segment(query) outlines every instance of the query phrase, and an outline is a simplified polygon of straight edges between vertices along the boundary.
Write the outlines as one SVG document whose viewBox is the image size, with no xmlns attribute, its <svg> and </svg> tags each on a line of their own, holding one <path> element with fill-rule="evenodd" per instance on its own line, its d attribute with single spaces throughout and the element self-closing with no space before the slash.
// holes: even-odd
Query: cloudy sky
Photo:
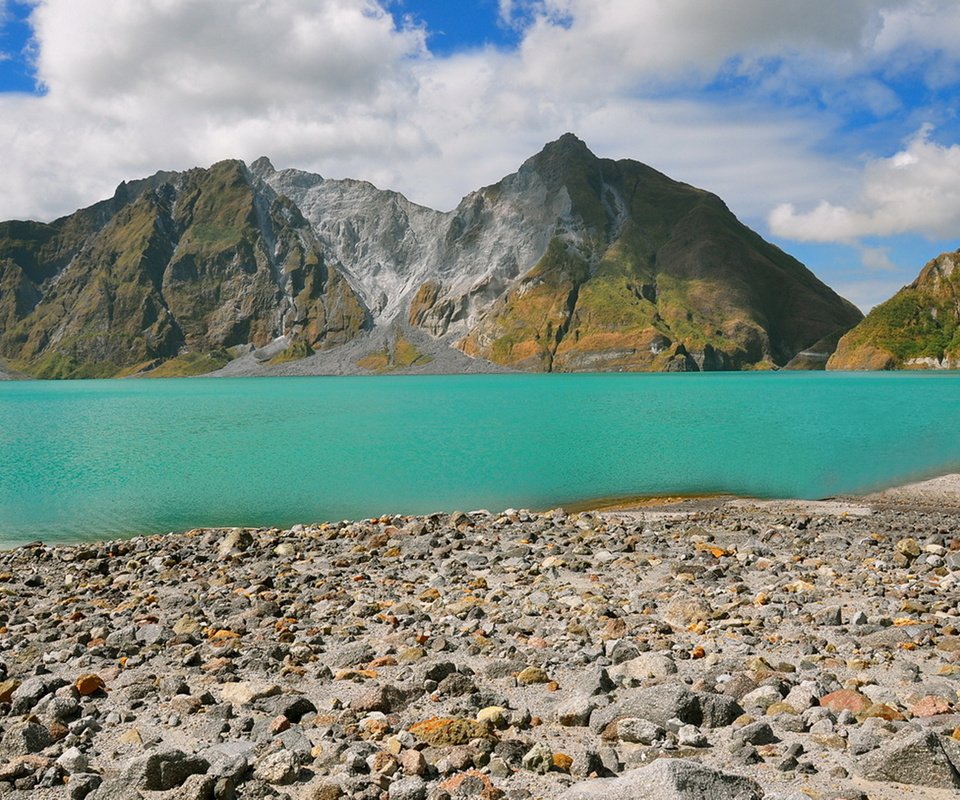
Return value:
<svg viewBox="0 0 960 800">
<path fill-rule="evenodd" d="M 718 193 L 744 221 L 803 261 L 845 296 L 867 309 L 909 281 L 934 254 L 960 246 L 960 2 L 949 0 L 383 0 L 0 0 L 0 218 L 51 219 L 110 195 L 118 181 L 238 157 L 248 161 L 266 153 L 277 167 L 295 166 L 328 176 L 365 178 L 432 207 L 449 209 L 467 192 L 498 180 L 552 139 L 573 130 L 600 156 L 638 159 L 672 176 Z"/>
</svg>

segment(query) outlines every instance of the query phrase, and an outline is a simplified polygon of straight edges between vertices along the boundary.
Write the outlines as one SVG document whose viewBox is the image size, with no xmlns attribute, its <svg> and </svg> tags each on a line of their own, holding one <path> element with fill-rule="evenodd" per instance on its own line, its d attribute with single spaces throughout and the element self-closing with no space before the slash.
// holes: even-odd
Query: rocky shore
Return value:
<svg viewBox="0 0 960 800">
<path fill-rule="evenodd" d="M 879 800 L 956 797 L 960 783 L 960 505 L 909 492 L 831 503 L 767 503 L 697 500 L 627 511 L 458 513 L 297 526 L 289 530 L 217 530 L 76 546 L 29 546 L 0 554 L 0 798 L 225 800 L 235 798 L 439 800 L 443 798 L 629 798 L 633 800 Z"/>
</svg>

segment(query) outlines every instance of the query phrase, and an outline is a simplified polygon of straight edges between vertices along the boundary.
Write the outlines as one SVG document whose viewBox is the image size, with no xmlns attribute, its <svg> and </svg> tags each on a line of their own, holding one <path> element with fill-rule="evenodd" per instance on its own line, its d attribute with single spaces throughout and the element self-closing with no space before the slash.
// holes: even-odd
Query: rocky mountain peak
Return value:
<svg viewBox="0 0 960 800">
<path fill-rule="evenodd" d="M 270 160 L 267 156 L 261 156 L 252 163 L 249 168 L 252 174 L 263 180 L 265 180 L 276 172 L 275 168 Z"/>
</svg>

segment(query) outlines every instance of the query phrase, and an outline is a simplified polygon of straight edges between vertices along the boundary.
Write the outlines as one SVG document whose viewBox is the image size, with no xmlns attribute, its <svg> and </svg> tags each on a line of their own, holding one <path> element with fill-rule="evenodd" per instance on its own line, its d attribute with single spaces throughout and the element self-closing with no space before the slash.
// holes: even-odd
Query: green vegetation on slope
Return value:
<svg viewBox="0 0 960 800">
<path fill-rule="evenodd" d="M 827 365 L 829 369 L 893 369 L 906 367 L 912 359 L 924 359 L 960 361 L 960 279 L 956 267 L 960 257 L 958 252 L 943 254 L 926 265 L 914 283 L 902 289 L 890 299 L 871 310 L 864 320 L 841 339 L 836 352 Z"/>
</svg>

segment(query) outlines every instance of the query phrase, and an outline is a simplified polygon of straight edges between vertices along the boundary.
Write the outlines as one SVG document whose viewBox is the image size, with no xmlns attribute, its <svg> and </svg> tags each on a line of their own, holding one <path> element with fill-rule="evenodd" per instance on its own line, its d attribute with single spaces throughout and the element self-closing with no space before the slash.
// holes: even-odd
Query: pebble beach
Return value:
<svg viewBox="0 0 960 800">
<path fill-rule="evenodd" d="M 295 526 L 289 529 L 211 529 L 121 541 L 49 547 L 39 543 L 0 553 L 0 798 L 227 800 L 234 798 L 444 800 L 448 798 L 694 800 L 947 800 L 960 791 L 960 476 L 947 478 L 862 497 L 816 502 L 700 498 L 597 511 L 476 511 Z"/>
</svg>

